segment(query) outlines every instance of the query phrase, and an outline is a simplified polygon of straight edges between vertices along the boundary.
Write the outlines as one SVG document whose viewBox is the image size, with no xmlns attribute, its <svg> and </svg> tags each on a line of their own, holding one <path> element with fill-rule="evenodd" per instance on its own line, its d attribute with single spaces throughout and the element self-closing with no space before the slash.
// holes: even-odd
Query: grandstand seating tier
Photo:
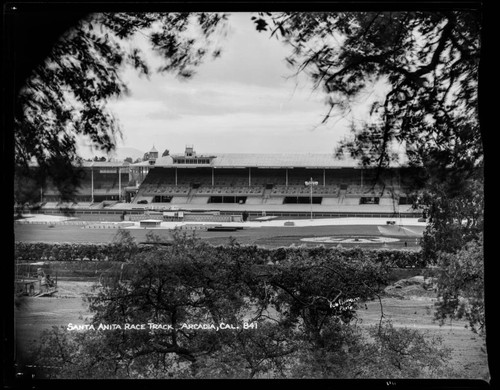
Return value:
<svg viewBox="0 0 500 390">
<path fill-rule="evenodd" d="M 383 173 L 374 186 L 376 176 L 374 172 L 365 169 L 343 168 L 333 169 L 311 168 L 265 168 L 249 167 L 245 168 L 173 167 L 151 166 L 145 176 L 132 203 L 136 203 L 140 200 L 157 201 L 163 196 L 168 197 L 171 203 L 196 204 L 206 204 L 211 196 L 227 196 L 246 197 L 246 204 L 263 205 L 282 205 L 285 197 L 305 197 L 311 195 L 311 188 L 304 183 L 312 178 L 319 183 L 312 188 L 312 194 L 317 197 L 323 197 L 322 205 L 359 205 L 361 196 L 378 197 L 381 206 L 393 207 L 400 197 L 409 198 L 409 187 L 412 183 L 411 176 L 405 177 L 405 171 Z M 125 193 L 125 187 L 129 186 L 130 172 L 122 173 L 120 181 L 116 173 L 108 173 L 93 169 L 93 183 L 90 170 L 85 173 L 82 184 L 77 193 L 81 204 L 76 204 L 74 208 L 84 208 L 92 198 L 92 193 L 98 200 L 116 199 Z M 58 193 L 53 186 L 48 186 L 43 192 L 49 202 L 57 198 Z M 162 202 L 168 203 L 165 197 Z M 402 201 L 408 203 L 408 198 Z"/>
<path fill-rule="evenodd" d="M 195 190 L 192 194 L 200 195 L 204 195 L 208 194 L 213 195 L 225 194 L 236 195 L 262 195 L 265 189 L 261 186 L 248 186 L 242 185 L 240 186 L 203 186 Z"/>
</svg>

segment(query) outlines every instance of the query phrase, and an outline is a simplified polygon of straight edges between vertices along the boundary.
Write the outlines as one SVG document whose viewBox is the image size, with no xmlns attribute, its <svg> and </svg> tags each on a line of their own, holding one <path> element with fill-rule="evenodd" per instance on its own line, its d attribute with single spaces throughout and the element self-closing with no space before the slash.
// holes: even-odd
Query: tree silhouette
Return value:
<svg viewBox="0 0 500 390">
<path fill-rule="evenodd" d="M 222 248 L 213 247 L 192 236 L 176 234 L 170 247 L 158 247 L 139 254 L 127 233 L 117 238 L 117 245 L 126 245 L 132 255 L 116 275 L 112 275 L 88 302 L 93 315 L 88 325 L 95 329 L 85 332 L 55 330 L 46 333 L 37 353 L 37 363 L 56 378 L 186 378 L 197 379 L 220 378 L 340 378 L 415 377 L 424 373 L 431 375 L 443 368 L 448 352 L 438 339 L 427 339 L 416 330 L 395 329 L 383 320 L 371 330 L 373 342 L 367 340 L 356 324 L 356 302 L 376 297 L 380 293 L 389 271 L 389 266 L 368 262 L 361 250 L 349 260 L 324 252 L 324 256 L 305 251 L 289 252 L 280 262 L 268 264 L 266 252 L 248 251 L 236 243 Z M 101 324 L 121 326 L 103 331 L 98 330 Z M 125 324 L 144 325 L 143 329 L 125 329 Z M 206 326 L 192 329 L 189 325 Z"/>
<path fill-rule="evenodd" d="M 379 179 L 391 162 L 400 160 L 400 153 L 395 152 L 394 145 L 403 149 L 408 160 L 407 165 L 417 168 L 413 182 L 418 184 L 414 196 L 414 206 L 423 210 L 429 219 L 422 242 L 423 254 L 427 261 L 450 266 L 452 258 L 463 256 L 464 249 L 473 241 L 478 248 L 474 259 L 476 268 L 483 266 L 481 234 L 484 228 L 484 153 L 483 136 L 479 124 L 478 85 L 481 45 L 481 14 L 478 9 L 459 10 L 449 9 L 435 11 L 375 12 L 259 13 L 254 19 L 256 29 L 277 37 L 291 47 L 292 53 L 286 60 L 297 73 L 303 72 L 310 76 L 316 88 L 321 88 L 327 96 L 328 110 L 322 123 L 350 114 L 358 105 L 366 104 L 368 94 L 378 90 L 378 95 L 371 99 L 367 118 L 359 122 L 352 121 L 353 137 L 340 143 L 338 155 L 348 152 L 364 166 L 378 168 L 375 180 Z M 460 307 L 454 306 L 446 298 L 473 291 L 463 276 L 455 285 L 447 282 L 446 271 L 440 274 L 439 295 L 445 298 L 445 303 L 438 307 L 438 315 L 456 317 Z M 483 295 L 475 294 L 468 300 L 475 324 L 484 322 Z"/>
<path fill-rule="evenodd" d="M 313 79 L 316 88 L 322 88 L 328 97 L 327 102 L 329 109 L 324 122 L 336 114 L 345 114 L 354 108 L 362 94 L 372 90 L 375 82 L 383 82 L 388 89 L 372 102 L 369 119 L 353 127 L 355 140 L 343 142 L 341 149 L 346 149 L 366 165 L 386 166 L 398 156 L 391 153 L 391 142 L 403 143 L 410 162 L 420 166 L 439 162 L 442 169 L 453 167 L 455 171 L 470 174 L 473 167 L 480 166 L 482 159 L 482 146 L 478 115 L 478 73 L 480 53 L 481 16 L 479 12 L 450 10 L 435 12 L 361 12 L 260 14 L 254 21 L 258 30 L 265 28 L 291 46 L 292 52 L 287 61 L 298 72 L 305 72 Z"/>
<path fill-rule="evenodd" d="M 121 96 L 129 92 L 122 76 L 122 70 L 129 65 L 146 78 L 152 71 L 148 65 L 142 52 L 132 41 L 135 34 L 145 34 L 152 49 L 164 59 L 158 72 L 171 72 L 184 79 L 192 77 L 197 66 L 208 57 L 216 57 L 221 53 L 211 40 L 224 25 L 225 15 L 217 13 L 93 13 L 78 21 L 76 25 L 57 40 L 44 60 L 33 70 L 18 92 L 14 106 L 14 150 L 15 164 L 28 176 L 31 164 L 38 166 L 40 171 L 48 173 L 63 165 L 63 171 L 67 173 L 77 168 L 81 160 L 76 151 L 76 139 L 82 137 L 88 139 L 93 147 L 107 153 L 114 149 L 120 130 L 119 125 L 106 105 L 109 99 Z M 59 175 L 52 178 L 56 187 L 60 187 Z"/>
</svg>

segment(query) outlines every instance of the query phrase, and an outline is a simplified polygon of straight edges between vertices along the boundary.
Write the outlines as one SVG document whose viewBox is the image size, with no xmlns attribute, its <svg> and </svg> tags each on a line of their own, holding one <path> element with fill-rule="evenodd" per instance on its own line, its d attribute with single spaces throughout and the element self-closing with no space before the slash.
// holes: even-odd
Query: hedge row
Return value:
<svg viewBox="0 0 500 390">
<path fill-rule="evenodd" d="M 136 245 L 130 245 L 114 243 L 106 244 L 58 243 L 32 243 L 16 242 L 14 252 L 16 260 L 21 261 L 126 261 L 140 251 L 146 251 L 152 249 L 147 247 L 143 248 Z"/>
<path fill-rule="evenodd" d="M 282 261 L 289 258 L 299 258 L 303 257 L 324 258 L 334 257 L 346 259 L 359 259 L 365 257 L 371 260 L 379 263 L 383 263 L 391 267 L 404 268 L 422 268 L 426 265 L 420 251 L 415 251 L 391 249 L 364 249 L 357 247 L 349 248 L 326 247 L 322 246 L 309 248 L 304 246 L 302 247 L 291 247 L 285 248 L 267 249 L 254 246 L 239 246 L 231 249 L 221 246 L 219 248 L 224 251 L 231 250 L 235 250 L 241 255 L 251 256 L 255 258 L 265 258 L 269 261 L 276 262 Z"/>
<path fill-rule="evenodd" d="M 373 261 L 385 264 L 392 267 L 405 268 L 422 268 L 426 265 L 420 251 L 395 250 L 387 249 L 336 248 L 318 247 L 311 248 L 303 247 L 295 247 L 271 249 L 267 249 L 254 246 L 219 246 L 214 249 L 226 253 L 231 252 L 235 255 L 263 259 L 267 261 L 278 262 L 290 258 L 313 257 L 319 258 L 338 257 L 346 259 L 358 259 L 365 256 Z M 116 243 L 107 244 L 55 243 L 33 243 L 15 242 L 15 257 L 17 261 L 126 261 L 138 253 L 145 253 L 160 248 L 150 245 L 131 245 Z"/>
</svg>

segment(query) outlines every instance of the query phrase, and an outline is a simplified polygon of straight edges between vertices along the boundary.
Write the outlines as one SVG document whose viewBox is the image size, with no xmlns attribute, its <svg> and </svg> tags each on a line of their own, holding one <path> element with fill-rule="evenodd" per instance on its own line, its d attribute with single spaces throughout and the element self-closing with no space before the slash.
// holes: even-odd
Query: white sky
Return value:
<svg viewBox="0 0 500 390">
<path fill-rule="evenodd" d="M 348 120 L 331 118 L 325 125 L 320 124 L 329 107 L 325 103 L 326 95 L 320 90 L 312 91 L 312 84 L 306 76 L 291 77 L 294 71 L 286 66 L 285 58 L 291 49 L 266 33 L 258 33 L 250 19 L 251 13 L 231 14 L 229 21 L 230 27 L 228 36 L 221 42 L 222 56 L 214 60 L 209 59 L 197 68 L 197 73 L 189 81 L 180 81 L 172 75 L 155 75 L 148 79 L 139 77 L 134 70 L 127 70 L 124 77 L 132 93 L 109 105 L 122 127 L 123 139 L 117 139 L 117 148 L 135 148 L 145 153 L 153 146 L 161 153 L 167 148 L 172 153 L 182 153 L 186 145 L 194 145 L 195 150 L 199 153 L 333 153 L 338 141 L 349 134 Z M 84 159 L 99 154 L 87 148 L 82 148 L 81 153 Z"/>
</svg>

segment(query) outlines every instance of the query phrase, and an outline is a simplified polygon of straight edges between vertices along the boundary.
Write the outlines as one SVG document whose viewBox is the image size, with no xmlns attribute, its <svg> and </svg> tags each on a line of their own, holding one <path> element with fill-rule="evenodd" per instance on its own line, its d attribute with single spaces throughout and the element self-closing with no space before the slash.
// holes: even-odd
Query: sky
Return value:
<svg viewBox="0 0 500 390">
<path fill-rule="evenodd" d="M 110 103 L 110 107 L 121 126 L 123 139 L 117 138 L 117 148 L 134 148 L 147 153 L 153 146 L 162 153 L 166 148 L 172 153 L 183 153 L 186 145 L 193 145 L 196 153 L 334 153 L 337 143 L 350 133 L 348 121 L 339 117 L 330 119 L 325 125 L 320 124 L 328 111 L 325 94 L 321 89 L 313 90 L 312 84 L 306 75 L 293 76 L 294 71 L 286 65 L 285 58 L 292 48 L 265 33 L 257 33 L 248 13 L 236 13 L 229 16 L 229 35 L 221 42 L 222 56 L 216 59 L 209 59 L 197 68 L 196 74 L 190 80 L 182 81 L 170 74 L 153 76 L 148 80 L 129 68 L 123 76 L 130 90 L 130 94 Z M 81 155 L 86 158 L 97 154 L 88 147 L 81 147 Z"/>
</svg>

